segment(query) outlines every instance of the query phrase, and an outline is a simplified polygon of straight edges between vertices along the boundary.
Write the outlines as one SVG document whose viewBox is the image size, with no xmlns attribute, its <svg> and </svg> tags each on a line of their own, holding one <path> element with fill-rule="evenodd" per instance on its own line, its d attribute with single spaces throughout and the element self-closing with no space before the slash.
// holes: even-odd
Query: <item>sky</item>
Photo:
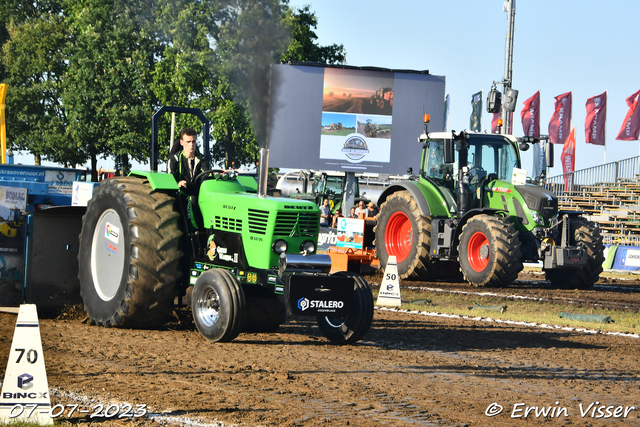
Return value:
<svg viewBox="0 0 640 427">
<path fill-rule="evenodd" d="M 606 2 L 590 0 L 517 0 L 515 20 L 512 87 L 519 91 L 514 120 L 513 135 L 524 135 L 520 118 L 523 102 L 539 90 L 541 95 L 540 134 L 548 134 L 548 124 L 554 109 L 554 97 L 569 91 L 573 93 L 572 124 L 576 129 L 576 170 L 595 166 L 640 155 L 640 142 L 615 140 L 627 112 L 626 98 L 640 89 L 640 57 L 637 46 L 640 0 L 610 0 Z M 484 89 L 483 104 L 493 82 L 504 78 L 507 19 L 502 0 L 402 0 L 395 2 L 384 0 L 290 0 L 291 7 L 310 6 L 318 19 L 317 41 L 320 45 L 343 44 L 347 55 L 347 65 L 374 66 L 395 69 L 429 70 L 432 75 L 446 76 L 446 91 L 451 97 L 449 128 L 455 130 L 469 129 L 472 94 Z M 605 147 L 586 144 L 584 127 L 586 99 L 604 92 L 608 91 Z M 562 174 L 560 159 L 562 145 L 555 145 L 555 167 L 548 170 L 548 177 Z M 523 153 L 523 168 L 532 172 L 532 150 Z M 490 130 L 491 116 L 483 105 L 483 128 Z"/>
<path fill-rule="evenodd" d="M 595 166 L 640 155 L 640 142 L 615 140 L 627 112 L 626 98 L 640 89 L 640 57 L 637 46 L 640 0 L 610 0 L 606 2 L 591 0 L 516 0 L 513 65 L 513 88 L 519 91 L 513 129 L 516 136 L 523 136 L 520 114 L 524 101 L 539 90 L 541 94 L 541 134 L 548 134 L 548 124 L 553 112 L 554 97 L 569 91 L 573 93 L 572 122 L 576 129 L 576 170 Z M 468 129 L 472 94 L 484 89 L 483 104 L 493 82 L 504 78 L 507 19 L 502 0 L 402 0 L 394 2 L 386 0 L 289 0 L 292 7 L 310 6 L 318 19 L 317 41 L 320 45 L 343 44 L 347 55 L 347 65 L 374 66 L 393 69 L 429 70 L 432 74 L 446 77 L 446 91 L 451 99 L 449 129 L 457 130 Z M 608 91 L 605 147 L 586 144 L 584 128 L 586 99 Z M 562 146 L 555 145 L 555 167 L 549 170 L 547 176 L 561 175 L 560 157 Z M 523 168 L 531 172 L 533 163 L 532 150 L 523 153 Z M 491 117 L 483 105 L 483 123 L 485 129 L 490 130 Z M 113 160 L 99 160 L 99 166 L 113 169 Z"/>
</svg>

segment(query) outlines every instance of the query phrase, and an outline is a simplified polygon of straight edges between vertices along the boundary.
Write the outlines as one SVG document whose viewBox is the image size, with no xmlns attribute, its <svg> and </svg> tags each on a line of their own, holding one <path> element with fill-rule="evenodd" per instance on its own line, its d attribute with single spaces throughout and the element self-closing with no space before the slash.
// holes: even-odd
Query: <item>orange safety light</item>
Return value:
<svg viewBox="0 0 640 427">
<path fill-rule="evenodd" d="M 501 119 L 497 119 L 497 126 L 503 126 L 503 120 Z"/>
<path fill-rule="evenodd" d="M 424 114 L 424 123 L 430 123 L 430 114 Z"/>
</svg>

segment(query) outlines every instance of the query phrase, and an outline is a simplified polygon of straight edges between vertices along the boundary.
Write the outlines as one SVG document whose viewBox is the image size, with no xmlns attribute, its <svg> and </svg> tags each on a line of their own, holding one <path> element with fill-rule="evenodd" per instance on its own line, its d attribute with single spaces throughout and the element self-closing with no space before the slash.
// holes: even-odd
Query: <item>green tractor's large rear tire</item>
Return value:
<svg viewBox="0 0 640 427">
<path fill-rule="evenodd" d="M 570 220 L 570 245 L 582 245 L 586 251 L 587 263 L 583 268 L 577 269 L 561 269 L 545 270 L 547 280 L 551 282 L 553 286 L 563 289 L 589 289 L 598 281 L 600 273 L 603 271 L 604 253 L 604 247 L 601 234 L 595 223 L 582 217 L 575 217 Z"/>
<path fill-rule="evenodd" d="M 420 209 L 408 190 L 404 190 L 391 194 L 381 206 L 375 229 L 375 244 L 381 265 L 386 266 L 389 255 L 396 256 L 398 273 L 402 279 L 415 280 L 430 280 L 438 276 L 440 271 L 439 262 L 432 260 L 429 255 L 431 243 L 431 218 L 420 214 Z"/>
<path fill-rule="evenodd" d="M 176 281 L 181 277 L 180 262 L 183 255 L 178 246 L 183 235 L 178 226 L 179 214 L 174 211 L 174 198 L 162 193 L 154 192 L 146 180 L 134 177 L 119 177 L 103 181 L 95 190 L 83 219 L 79 251 L 79 278 L 84 307 L 92 322 L 100 326 L 117 327 L 152 328 L 159 326 L 170 312 L 175 294 Z"/>
<path fill-rule="evenodd" d="M 466 280 L 476 287 L 505 287 L 514 281 L 523 267 L 521 260 L 520 243 L 514 224 L 502 218 L 486 215 L 479 215 L 470 219 L 463 227 L 460 237 L 458 249 L 460 269 Z"/>
<path fill-rule="evenodd" d="M 333 344 L 340 345 L 351 344 L 356 342 L 363 338 L 370 328 L 372 322 L 374 311 L 374 304 L 372 291 L 368 282 L 358 274 L 351 272 L 339 272 L 334 274 L 335 276 L 348 277 L 353 277 L 355 282 L 353 300 L 351 309 L 348 315 L 344 317 L 330 316 L 317 316 L 317 322 L 319 327 L 324 336 Z"/>
</svg>

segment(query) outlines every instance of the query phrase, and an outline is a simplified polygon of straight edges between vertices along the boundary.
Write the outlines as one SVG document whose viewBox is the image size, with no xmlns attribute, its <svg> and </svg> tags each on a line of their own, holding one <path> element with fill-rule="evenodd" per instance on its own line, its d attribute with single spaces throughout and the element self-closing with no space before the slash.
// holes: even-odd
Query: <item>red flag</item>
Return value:
<svg viewBox="0 0 640 427">
<path fill-rule="evenodd" d="M 567 175 L 575 170 L 575 148 L 576 144 L 575 135 L 575 126 L 566 139 L 564 144 L 563 149 L 561 156 L 561 161 L 563 169 L 563 174 L 565 174 L 565 191 L 572 191 L 572 175 Z"/>
<path fill-rule="evenodd" d="M 626 104 L 630 107 L 621 128 L 616 140 L 623 140 L 627 141 L 639 139 L 640 127 L 640 108 L 636 108 L 637 106 L 640 95 L 640 90 L 626 99 Z"/>
<path fill-rule="evenodd" d="M 585 138 L 586 143 L 605 146 L 605 132 L 606 110 L 607 92 L 604 92 L 603 94 L 589 98 L 586 103 Z"/>
<path fill-rule="evenodd" d="M 536 137 L 540 137 L 540 126 L 539 121 L 540 111 L 539 106 L 540 92 L 538 91 L 531 97 L 523 102 L 524 106 L 521 112 L 521 117 L 523 128 L 524 136 Z"/>
<path fill-rule="evenodd" d="M 569 133 L 570 127 L 572 100 L 572 92 L 568 92 L 555 97 L 554 111 L 549 124 L 549 142 L 556 144 L 564 144 Z"/>
</svg>

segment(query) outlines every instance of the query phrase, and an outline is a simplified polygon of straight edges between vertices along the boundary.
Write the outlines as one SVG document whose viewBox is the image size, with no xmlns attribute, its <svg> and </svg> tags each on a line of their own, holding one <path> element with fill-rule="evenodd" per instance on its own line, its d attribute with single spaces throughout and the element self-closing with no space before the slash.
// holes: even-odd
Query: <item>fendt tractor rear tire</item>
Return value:
<svg viewBox="0 0 640 427">
<path fill-rule="evenodd" d="M 355 282 L 352 306 L 348 315 L 344 317 L 330 316 L 318 316 L 317 321 L 319 328 L 325 337 L 333 344 L 340 345 L 351 344 L 356 342 L 363 338 L 370 328 L 372 322 L 374 310 L 374 305 L 373 296 L 370 284 L 363 278 L 359 274 L 350 272 L 338 272 L 333 275 L 343 277 L 353 277 Z"/>
<path fill-rule="evenodd" d="M 396 255 L 398 273 L 402 279 L 415 280 L 430 280 L 438 276 L 440 269 L 440 263 L 431 259 L 429 255 L 431 243 L 431 218 L 420 214 L 420 210 L 416 202 L 408 191 L 404 190 L 391 194 L 381 206 L 375 229 L 375 245 L 381 266 L 386 266 L 389 255 Z"/>
<path fill-rule="evenodd" d="M 582 217 L 576 217 L 571 219 L 570 226 L 570 246 L 581 244 L 586 251 L 587 263 L 583 268 L 577 269 L 561 269 L 545 270 L 547 280 L 551 282 L 554 287 L 565 289 L 589 289 L 598 281 L 600 273 L 603 271 L 604 253 L 604 247 L 601 235 L 598 228 L 595 223 Z"/>
<path fill-rule="evenodd" d="M 79 278 L 84 306 L 92 322 L 100 326 L 117 327 L 152 328 L 159 326 L 171 310 L 176 282 L 180 277 L 180 262 L 183 255 L 178 246 L 183 234 L 178 227 L 179 214 L 174 211 L 174 199 L 166 194 L 154 192 L 146 180 L 134 177 L 119 177 L 103 181 L 96 189 L 88 204 L 83 220 L 78 258 L 79 262 Z"/>
<path fill-rule="evenodd" d="M 463 227 L 461 234 L 458 248 L 460 269 L 466 280 L 473 285 L 479 287 L 505 287 L 514 281 L 523 267 L 521 259 L 520 242 L 518 234 L 513 223 L 502 218 L 486 215 L 479 215 L 470 219 Z"/>
<path fill-rule="evenodd" d="M 213 342 L 228 342 L 237 337 L 242 330 L 246 313 L 246 305 L 244 293 L 242 288 L 234 276 L 227 269 L 216 268 L 200 275 L 195 283 L 192 296 L 192 313 L 196 327 L 202 336 Z"/>
</svg>

